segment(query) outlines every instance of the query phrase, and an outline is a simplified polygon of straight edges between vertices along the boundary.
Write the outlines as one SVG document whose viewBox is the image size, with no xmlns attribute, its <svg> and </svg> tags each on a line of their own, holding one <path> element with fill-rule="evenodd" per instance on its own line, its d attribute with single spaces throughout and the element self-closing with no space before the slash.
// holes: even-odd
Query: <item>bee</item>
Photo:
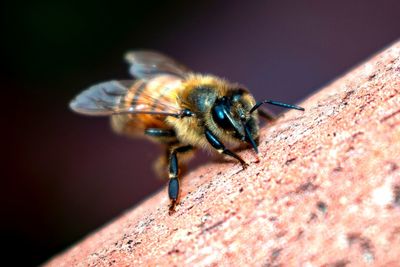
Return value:
<svg viewBox="0 0 400 267">
<path fill-rule="evenodd" d="M 92 86 L 81 92 L 70 103 L 70 108 L 74 111 L 85 115 L 102 116 L 110 116 L 112 129 L 117 133 L 134 137 L 147 137 L 163 146 L 165 154 L 156 161 L 155 168 L 159 174 L 168 175 L 168 193 L 170 201 L 170 211 L 174 210 L 179 198 L 180 188 L 179 183 L 181 166 L 193 153 L 198 148 L 214 151 L 237 160 L 244 169 L 248 166 L 241 157 L 226 146 L 226 142 L 232 146 L 249 145 L 258 154 L 259 128 L 259 116 L 264 117 L 268 122 L 274 119 L 273 114 L 258 108 L 264 103 L 292 109 L 305 110 L 301 107 L 270 100 L 257 102 L 245 87 L 214 76 L 194 73 L 168 56 L 152 51 L 134 51 L 126 54 L 125 59 L 130 67 L 129 71 L 133 78 L 128 80 L 115 80 L 103 82 Z"/>
</svg>

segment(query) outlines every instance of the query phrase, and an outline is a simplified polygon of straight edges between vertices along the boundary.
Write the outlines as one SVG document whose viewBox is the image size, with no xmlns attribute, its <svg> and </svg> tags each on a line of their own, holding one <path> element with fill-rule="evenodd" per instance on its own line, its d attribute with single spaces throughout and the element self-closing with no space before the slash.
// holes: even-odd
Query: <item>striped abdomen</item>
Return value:
<svg viewBox="0 0 400 267">
<path fill-rule="evenodd" d="M 133 111 L 139 112 L 144 111 L 156 112 L 179 113 L 181 109 L 177 100 L 177 96 L 180 90 L 182 90 L 182 80 L 176 76 L 170 75 L 159 75 L 147 81 L 142 80 L 138 80 L 134 82 L 123 100 L 125 106 L 129 108 Z M 113 115 L 111 118 L 112 127 L 116 132 L 129 135 L 143 134 L 144 130 L 150 128 L 170 129 L 172 128 L 165 123 L 166 116 L 162 115 L 143 114 L 137 113 L 139 114 L 123 114 Z"/>
</svg>

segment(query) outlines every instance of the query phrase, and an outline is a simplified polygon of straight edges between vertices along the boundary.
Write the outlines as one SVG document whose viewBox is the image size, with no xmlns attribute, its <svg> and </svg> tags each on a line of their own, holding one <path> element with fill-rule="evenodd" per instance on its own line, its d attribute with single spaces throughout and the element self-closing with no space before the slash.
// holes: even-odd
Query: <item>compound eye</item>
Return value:
<svg viewBox="0 0 400 267">
<path fill-rule="evenodd" d="M 219 103 L 218 103 L 213 107 L 212 112 L 213 119 L 217 125 L 226 130 L 230 130 L 234 129 L 234 128 L 227 114 L 228 114 L 228 110 L 229 110 L 226 104 L 227 103 L 221 102 Z"/>
</svg>

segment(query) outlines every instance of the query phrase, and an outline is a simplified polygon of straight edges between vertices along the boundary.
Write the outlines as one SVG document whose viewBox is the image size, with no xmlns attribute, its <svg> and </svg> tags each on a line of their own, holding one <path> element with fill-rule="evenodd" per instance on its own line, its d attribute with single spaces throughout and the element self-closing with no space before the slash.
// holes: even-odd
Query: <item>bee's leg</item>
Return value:
<svg viewBox="0 0 400 267">
<path fill-rule="evenodd" d="M 187 146 L 183 146 L 172 148 L 170 153 L 169 160 L 169 175 L 168 194 L 171 201 L 170 211 L 173 211 L 177 202 L 177 200 L 179 196 L 180 189 L 179 188 L 179 176 L 178 178 L 179 170 L 177 154 L 178 153 L 183 153 L 189 151 L 193 149 L 193 147 L 189 145 L 185 145 Z"/>
<path fill-rule="evenodd" d="M 175 137 L 176 135 L 174 130 L 170 129 L 151 128 L 150 128 L 146 129 L 145 129 L 144 133 L 149 136 L 157 138 Z"/>
<path fill-rule="evenodd" d="M 262 117 L 268 121 L 272 121 L 276 120 L 275 114 L 274 116 L 272 113 L 262 109 L 259 109 L 257 110 L 260 117 Z"/>
<path fill-rule="evenodd" d="M 170 151 L 170 145 L 178 143 L 175 132 L 171 129 L 153 128 L 149 128 L 144 130 L 144 134 L 150 137 L 155 141 L 161 144 L 165 145 L 165 155 L 164 153 L 157 159 L 153 165 L 154 170 L 159 177 L 165 179 L 168 175 L 167 167 L 169 159 Z"/>
<path fill-rule="evenodd" d="M 219 153 L 227 155 L 232 157 L 238 160 L 241 164 L 244 170 L 248 165 L 239 155 L 238 155 L 225 147 L 222 142 L 220 142 L 217 138 L 210 130 L 206 129 L 205 134 L 207 140 Z"/>
</svg>

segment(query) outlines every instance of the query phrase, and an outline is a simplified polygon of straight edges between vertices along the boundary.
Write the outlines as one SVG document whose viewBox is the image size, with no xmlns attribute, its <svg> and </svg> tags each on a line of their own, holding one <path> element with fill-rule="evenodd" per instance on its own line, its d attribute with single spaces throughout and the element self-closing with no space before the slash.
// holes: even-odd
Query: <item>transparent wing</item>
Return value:
<svg viewBox="0 0 400 267">
<path fill-rule="evenodd" d="M 179 77 L 184 77 L 187 72 L 190 70 L 167 56 L 157 52 L 143 50 L 145 51 L 133 51 L 129 52 L 125 55 L 125 59 L 130 65 L 130 74 L 136 78 L 145 79 L 149 79 L 155 75 L 162 74 L 170 74 L 175 75 Z"/>
<path fill-rule="evenodd" d="M 146 86 L 146 82 L 142 80 L 124 80 L 120 81 L 110 81 L 101 83 L 90 87 L 79 94 L 70 103 L 70 108 L 75 112 L 87 115 L 102 116 L 127 113 L 134 114 L 146 114 L 178 116 L 180 113 L 180 109 L 177 103 L 170 101 L 156 99 L 148 93 L 144 92 L 137 99 L 134 97 L 135 93 L 142 87 Z M 157 106 L 155 109 L 154 104 L 157 100 Z"/>
</svg>

